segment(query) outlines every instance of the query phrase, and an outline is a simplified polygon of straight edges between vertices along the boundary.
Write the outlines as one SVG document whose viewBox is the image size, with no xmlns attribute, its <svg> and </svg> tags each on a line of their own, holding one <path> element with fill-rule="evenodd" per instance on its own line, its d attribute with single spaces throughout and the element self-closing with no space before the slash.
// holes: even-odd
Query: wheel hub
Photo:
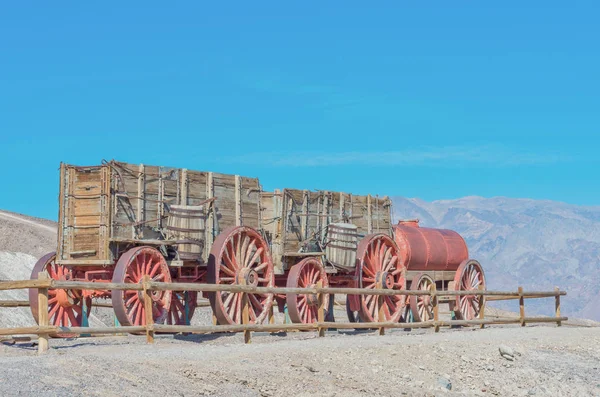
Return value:
<svg viewBox="0 0 600 397">
<path fill-rule="evenodd" d="M 394 282 L 394 278 L 392 274 L 387 272 L 378 272 L 375 277 L 376 283 L 376 287 L 379 289 L 393 289 L 395 283 Z"/>
<path fill-rule="evenodd" d="M 253 269 L 243 268 L 238 273 L 236 277 L 236 282 L 237 284 L 253 286 L 255 287 L 258 286 L 259 276 L 257 272 Z"/>
<path fill-rule="evenodd" d="M 60 290 L 56 290 L 56 296 L 58 304 L 63 307 L 70 307 L 74 305 L 74 303 L 73 298 L 69 295 L 68 291 L 63 289 L 58 289 Z"/>
<path fill-rule="evenodd" d="M 150 291 L 150 296 L 152 301 L 154 302 L 158 302 L 162 299 L 164 291 L 160 291 L 152 290 L 154 291 Z M 138 297 L 141 302 L 145 301 L 144 300 L 144 292 L 142 291 L 138 291 L 137 294 Z"/>
<path fill-rule="evenodd" d="M 70 307 L 74 305 L 74 300 L 72 294 L 70 290 L 60 289 L 56 291 L 56 296 L 58 304 L 63 307 Z M 67 273 L 57 279 L 63 281 L 68 281 L 72 279 L 70 273 Z"/>
</svg>

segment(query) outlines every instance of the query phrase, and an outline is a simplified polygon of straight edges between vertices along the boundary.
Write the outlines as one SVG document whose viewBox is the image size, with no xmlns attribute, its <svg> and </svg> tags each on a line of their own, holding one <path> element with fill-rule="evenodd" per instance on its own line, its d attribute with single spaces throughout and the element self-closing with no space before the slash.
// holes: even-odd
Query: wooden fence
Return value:
<svg viewBox="0 0 600 397">
<path fill-rule="evenodd" d="M 96 335 L 102 334 L 145 333 L 148 343 L 153 343 L 155 332 L 201 334 L 231 332 L 243 332 L 245 343 L 251 343 L 251 332 L 309 331 L 316 330 L 321 338 L 327 329 L 372 329 L 384 336 L 385 329 L 400 328 L 404 329 L 421 328 L 434 328 L 436 333 L 441 327 L 464 326 L 478 326 L 482 328 L 486 325 L 499 324 L 519 324 L 524 327 L 527 323 L 544 323 L 555 322 L 558 326 L 569 318 L 560 315 L 560 297 L 567 294 L 556 287 L 554 291 L 532 292 L 524 292 L 522 286 L 515 292 L 477 290 L 473 291 L 437 291 L 434 284 L 431 290 L 383 290 L 348 288 L 326 288 L 319 285 L 311 288 L 257 287 L 242 285 L 224 285 L 189 283 L 171 283 L 153 282 L 146 275 L 142 283 L 137 284 L 119 283 L 105 283 L 51 280 L 46 273 L 40 273 L 38 280 L 0 281 L 0 290 L 27 289 L 37 289 L 39 313 L 38 327 L 0 328 L 0 336 L 33 334 L 38 336 L 38 352 L 48 351 L 50 335 L 57 333 Z M 59 327 L 49 325 L 48 310 L 48 289 L 107 290 L 134 290 L 143 292 L 147 326 L 88 327 Z M 201 326 L 153 324 L 151 292 L 157 290 L 242 293 L 242 325 L 217 325 Z M 267 324 L 251 324 L 249 318 L 249 306 L 248 293 L 275 294 L 316 294 L 319 305 L 317 322 L 309 324 L 274 324 L 272 310 Z M 519 299 L 520 308 L 519 317 L 505 318 L 485 319 L 485 302 L 481 308 L 478 319 L 466 320 L 439 320 L 439 306 L 442 298 L 447 301 L 449 297 L 467 295 L 484 296 L 486 301 Z M 378 321 L 369 323 L 325 322 L 325 294 L 375 295 L 380 300 L 379 304 Z M 383 306 L 384 297 L 392 295 L 414 296 L 419 295 L 429 295 L 432 300 L 434 319 L 422 322 L 404 323 L 385 321 Z M 544 298 L 555 297 L 555 316 L 535 317 L 525 317 L 524 299 Z M 11 307 L 28 306 L 27 301 L 0 301 L 0 307 Z"/>
</svg>

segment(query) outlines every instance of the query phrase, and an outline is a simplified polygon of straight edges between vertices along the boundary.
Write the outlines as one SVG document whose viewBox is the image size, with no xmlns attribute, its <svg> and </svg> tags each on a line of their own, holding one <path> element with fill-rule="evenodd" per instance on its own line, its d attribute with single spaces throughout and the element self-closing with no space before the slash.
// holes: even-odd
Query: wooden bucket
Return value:
<svg viewBox="0 0 600 397">
<path fill-rule="evenodd" d="M 183 241 L 176 246 L 180 260 L 201 260 L 203 251 L 205 236 L 205 217 L 204 206 L 178 205 L 170 205 L 168 220 L 166 228 L 170 239 L 174 240 Z"/>
<path fill-rule="evenodd" d="M 349 223 L 334 223 L 327 226 L 327 232 L 326 258 L 329 263 L 337 267 L 350 270 L 355 268 L 356 264 L 356 254 L 358 241 L 357 226 Z"/>
</svg>

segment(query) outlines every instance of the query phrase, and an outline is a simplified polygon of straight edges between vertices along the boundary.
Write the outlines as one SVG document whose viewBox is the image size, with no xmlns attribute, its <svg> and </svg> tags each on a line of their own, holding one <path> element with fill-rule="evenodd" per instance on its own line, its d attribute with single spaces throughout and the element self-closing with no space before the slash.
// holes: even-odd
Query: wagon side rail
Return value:
<svg viewBox="0 0 600 397">
<path fill-rule="evenodd" d="M 478 326 L 482 328 L 487 325 L 512 324 L 555 323 L 559 326 L 569 318 L 560 315 L 560 298 L 568 294 L 557 287 L 552 291 L 524 291 L 522 287 L 515 291 L 490 291 L 482 290 L 460 291 L 437 291 L 434 286 L 429 290 L 377 290 L 362 288 L 334 288 L 317 286 L 310 288 L 259 287 L 244 285 L 230 285 L 187 283 L 171 283 L 153 282 L 147 276 L 140 284 L 120 283 L 103 283 L 72 281 L 60 281 L 49 279 L 43 271 L 36 280 L 0 281 L 0 290 L 29 289 L 37 289 L 39 310 L 38 327 L 0 328 L 0 336 L 23 335 L 38 335 L 38 352 L 42 353 L 49 348 L 50 334 L 60 333 L 94 335 L 105 335 L 127 333 L 146 333 L 147 343 L 154 343 L 154 332 L 206 334 L 228 332 L 243 332 L 245 342 L 250 344 L 252 332 L 267 332 L 316 330 L 322 338 L 328 328 L 345 329 L 366 329 L 375 330 L 382 336 L 387 329 L 433 328 L 437 333 L 441 327 Z M 242 293 L 242 324 L 226 325 L 211 325 L 203 326 L 154 324 L 150 317 L 143 326 L 90 327 L 60 327 L 49 325 L 48 316 L 48 289 L 109 290 L 135 290 L 143 292 L 145 311 L 151 316 L 152 298 L 152 291 L 168 291 L 224 292 Z M 425 322 L 404 323 L 385 321 L 385 315 L 381 309 L 378 315 L 378 321 L 361 323 L 341 322 L 325 322 L 325 294 L 375 295 L 381 302 L 386 296 L 397 295 L 404 296 L 429 295 L 433 303 L 433 319 Z M 310 324 L 272 324 L 251 324 L 248 316 L 249 308 L 248 293 L 272 294 L 316 294 L 319 303 L 318 321 Z M 479 318 L 470 320 L 440 320 L 439 298 L 447 296 L 481 296 L 486 297 L 479 313 Z M 511 300 L 518 299 L 520 310 L 518 318 L 485 318 L 485 300 Z M 555 304 L 555 316 L 525 316 L 525 299 L 554 298 Z M 26 306 L 25 301 L 0 301 L 0 308 Z"/>
</svg>

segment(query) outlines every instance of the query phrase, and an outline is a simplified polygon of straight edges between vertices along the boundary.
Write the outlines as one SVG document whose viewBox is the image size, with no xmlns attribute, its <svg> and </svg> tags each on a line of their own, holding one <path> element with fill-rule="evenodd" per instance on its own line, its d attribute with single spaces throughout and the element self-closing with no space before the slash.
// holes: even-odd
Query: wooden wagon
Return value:
<svg viewBox="0 0 600 397">
<path fill-rule="evenodd" d="M 361 196 L 338 192 L 286 189 L 264 193 L 257 178 L 165 167 L 137 165 L 111 161 L 95 166 L 78 166 L 61 164 L 57 252 L 41 257 L 33 269 L 32 279 L 45 269 L 53 279 L 101 282 L 138 283 L 147 275 L 155 281 L 300 287 L 316 285 L 388 289 L 405 289 L 406 285 L 404 254 L 394 240 L 391 203 L 387 197 Z M 146 320 L 141 295 L 136 291 L 59 291 L 50 291 L 49 316 L 52 324 L 59 326 L 81 326 L 95 298 L 111 298 L 116 317 L 124 325 L 144 325 Z M 264 321 L 275 302 L 282 308 L 286 306 L 292 321 L 306 323 L 317 320 L 317 297 L 312 295 L 248 294 L 250 322 L 257 323 Z M 187 324 L 193 316 L 198 296 L 195 292 L 154 291 L 153 296 L 153 321 L 171 324 Z M 383 301 L 372 295 L 347 296 L 347 310 L 350 321 L 377 321 L 381 304 L 387 320 L 399 321 L 407 300 L 397 296 L 386 296 Z M 241 324 L 242 293 L 207 293 L 216 321 L 221 324 Z M 37 320 L 37 298 L 32 290 L 30 301 L 33 314 Z M 333 297 L 327 297 L 328 316 L 332 316 Z"/>
<path fill-rule="evenodd" d="M 78 166 L 61 164 L 59 201 L 58 244 L 56 253 L 50 253 L 39 260 L 33 269 L 32 278 L 36 278 L 39 272 L 46 269 L 51 278 L 103 282 L 139 282 L 145 273 L 155 280 L 167 282 L 206 282 L 208 258 L 215 238 L 230 228 L 243 226 L 256 231 L 260 226 L 260 185 L 257 178 L 173 168 L 132 164 L 110 161 L 97 166 Z M 51 291 L 50 304 L 50 318 L 53 325 L 76 326 L 82 324 L 85 303 L 89 312 L 92 297 L 111 297 L 116 316 L 122 325 L 139 325 L 145 322 L 141 297 L 134 291 Z M 164 291 L 153 294 L 155 321 L 177 324 L 188 322 L 194 312 L 197 297 L 195 292 L 176 292 Z M 34 317 L 37 318 L 37 303 L 32 294 L 30 301 Z"/>
<path fill-rule="evenodd" d="M 403 269 L 399 266 L 397 248 L 391 236 L 392 226 L 391 200 L 387 197 L 353 195 L 341 192 L 284 189 L 276 192 L 262 194 L 263 229 L 273 257 L 276 286 L 308 287 L 319 283 L 324 286 L 401 289 L 405 287 Z M 278 297 L 280 310 L 285 302 L 291 321 L 305 323 L 315 321 L 317 313 L 316 296 L 288 294 L 286 298 Z M 376 321 L 380 304 L 375 296 L 348 296 L 347 303 L 348 315 L 351 321 Z M 404 304 L 399 297 L 388 297 L 384 302 L 386 318 L 391 321 L 398 321 Z M 328 320 L 333 320 L 333 297 L 326 296 L 326 303 Z"/>
</svg>

